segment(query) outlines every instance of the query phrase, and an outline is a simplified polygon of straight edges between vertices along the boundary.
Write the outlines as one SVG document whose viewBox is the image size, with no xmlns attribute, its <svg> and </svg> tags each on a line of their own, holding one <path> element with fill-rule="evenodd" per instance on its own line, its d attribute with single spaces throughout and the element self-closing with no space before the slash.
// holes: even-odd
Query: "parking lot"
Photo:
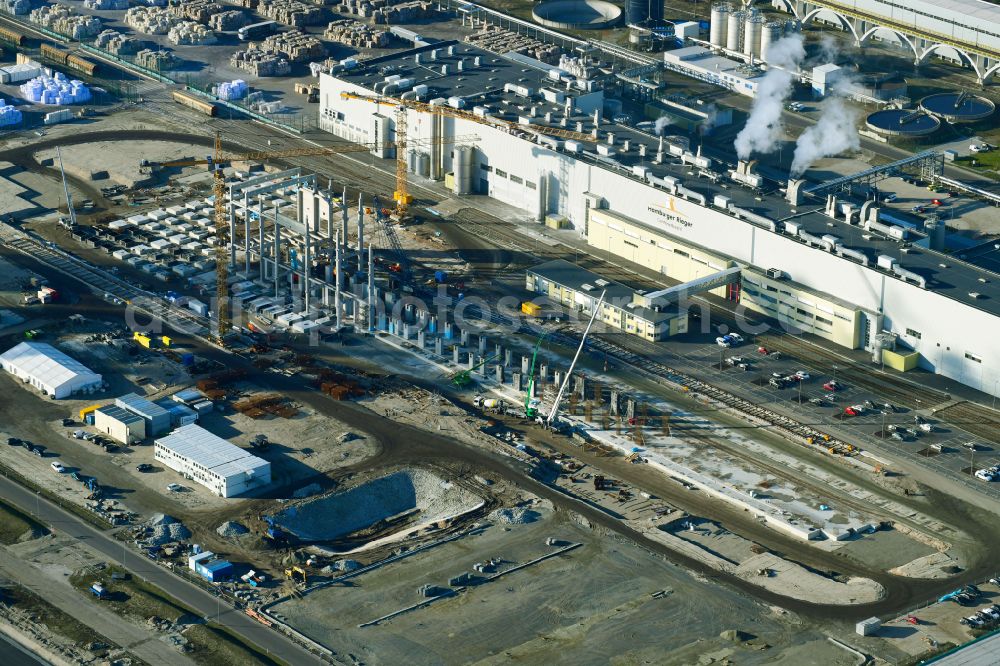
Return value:
<svg viewBox="0 0 1000 666">
<path fill-rule="evenodd" d="M 856 385 L 833 372 L 824 373 L 817 367 L 785 354 L 760 353 L 754 337 L 746 334 L 743 343 L 727 348 L 716 343 L 719 331 L 684 341 L 659 346 L 658 360 L 680 371 L 703 377 L 708 381 L 763 406 L 786 413 L 803 423 L 824 431 L 836 429 L 843 434 L 845 440 L 875 453 L 889 451 L 934 470 L 962 480 L 981 491 L 1000 496 L 1000 484 L 973 478 L 974 471 L 1000 464 L 1000 450 L 990 442 L 928 415 L 934 404 L 926 404 L 931 391 L 915 391 L 909 398 L 910 406 L 892 402 L 871 387 L 878 384 L 877 368 L 871 368 L 873 380 L 865 387 Z M 789 376 L 801 371 L 809 376 L 802 381 L 786 381 L 783 386 L 774 386 L 770 380 Z M 823 386 L 832 380 L 838 384 L 838 391 L 827 391 Z M 918 416 L 933 429 L 926 433 L 916 421 Z M 844 412 L 850 407 L 860 407 L 852 417 Z M 899 394 L 899 388 L 886 389 L 887 393 Z M 742 362 L 727 363 L 733 357 L 741 358 Z M 636 343 L 617 337 L 631 346 Z M 851 361 L 845 360 L 843 368 L 847 368 Z M 975 451 L 967 447 L 975 443 Z"/>
</svg>

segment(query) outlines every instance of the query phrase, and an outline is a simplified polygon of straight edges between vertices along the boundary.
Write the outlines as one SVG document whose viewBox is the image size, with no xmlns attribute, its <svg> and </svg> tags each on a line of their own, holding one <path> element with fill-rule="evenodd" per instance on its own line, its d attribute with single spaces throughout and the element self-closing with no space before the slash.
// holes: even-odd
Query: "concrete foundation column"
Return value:
<svg viewBox="0 0 1000 666">
<path fill-rule="evenodd" d="M 585 398 L 586 381 L 584 376 L 580 375 L 574 377 L 574 391 L 581 399 Z"/>
<path fill-rule="evenodd" d="M 478 342 L 479 354 L 485 356 L 486 354 L 487 340 L 484 335 L 478 335 Z"/>
<path fill-rule="evenodd" d="M 508 367 L 512 365 L 512 350 L 506 349 L 504 352 L 504 364 Z"/>
<path fill-rule="evenodd" d="M 523 380 L 522 378 L 522 374 L 518 372 L 514 372 L 512 375 L 512 386 L 516 392 L 522 390 L 522 384 Z"/>
<path fill-rule="evenodd" d="M 504 368 L 502 364 L 495 364 L 495 376 L 497 383 L 502 384 L 504 383 Z"/>
<path fill-rule="evenodd" d="M 418 330 L 417 335 L 417 345 L 419 349 L 424 349 L 425 345 L 425 331 L 421 330 Z"/>
<path fill-rule="evenodd" d="M 443 356 L 443 340 L 440 338 L 435 338 L 434 345 L 435 354 L 438 356 Z"/>
<path fill-rule="evenodd" d="M 467 346 L 469 343 L 469 332 L 464 329 L 460 329 L 460 341 L 462 346 Z"/>
<path fill-rule="evenodd" d="M 521 373 L 527 375 L 530 370 L 530 358 L 526 356 L 521 356 Z"/>
<path fill-rule="evenodd" d="M 563 378 L 562 371 L 555 371 L 554 374 L 554 381 L 557 386 L 561 385 L 562 383 L 562 376 Z"/>
<path fill-rule="evenodd" d="M 455 365 L 458 365 L 460 361 L 460 348 L 456 345 L 451 347 L 452 351 L 452 360 Z"/>
</svg>

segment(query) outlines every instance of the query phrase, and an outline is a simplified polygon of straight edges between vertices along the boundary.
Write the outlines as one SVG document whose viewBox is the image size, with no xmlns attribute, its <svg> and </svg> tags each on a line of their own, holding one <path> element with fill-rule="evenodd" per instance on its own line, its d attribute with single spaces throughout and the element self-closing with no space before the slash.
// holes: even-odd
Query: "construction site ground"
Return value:
<svg viewBox="0 0 1000 666">
<path fill-rule="evenodd" d="M 346 585 L 325 587 L 275 606 L 274 612 L 320 642 L 332 640 L 366 663 L 438 663 L 442 661 L 492 663 L 560 661 L 568 652 L 603 662 L 623 659 L 628 662 L 687 663 L 705 653 L 718 651 L 744 663 L 773 663 L 782 649 L 762 650 L 759 645 L 735 644 L 716 637 L 727 629 L 738 629 L 754 636 L 760 645 L 785 643 L 788 617 L 746 599 L 721 598 L 710 588 L 696 600 L 689 595 L 702 585 L 686 573 L 617 538 L 581 526 L 579 517 L 553 510 L 543 503 L 529 506 L 535 515 L 531 523 L 486 525 L 467 537 L 437 546 L 376 571 L 353 578 Z M 538 557 L 559 547 L 545 544 L 549 537 L 583 546 L 491 581 L 481 582 L 373 626 L 358 626 L 426 599 L 416 589 L 425 584 L 448 588 L 448 578 L 471 571 L 473 564 L 498 557 L 505 561 L 500 570 Z M 671 636 L 669 656 L 659 645 L 664 634 Z M 806 630 L 795 642 L 816 639 Z M 429 626 L 447 629 L 428 633 Z"/>
</svg>

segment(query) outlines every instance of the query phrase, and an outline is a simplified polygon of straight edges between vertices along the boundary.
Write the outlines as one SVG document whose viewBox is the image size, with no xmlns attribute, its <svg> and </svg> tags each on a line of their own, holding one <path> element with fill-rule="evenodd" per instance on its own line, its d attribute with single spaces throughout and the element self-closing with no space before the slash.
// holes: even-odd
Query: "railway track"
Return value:
<svg viewBox="0 0 1000 666">
<path fill-rule="evenodd" d="M 821 347 L 804 342 L 792 336 L 779 336 L 763 334 L 756 337 L 758 342 L 769 349 L 800 360 L 827 374 L 835 375 L 845 383 L 854 385 L 882 396 L 892 402 L 912 408 L 925 409 L 948 401 L 951 397 L 943 392 L 883 374 L 877 374 L 873 368 L 858 367 L 855 363 Z"/>
<path fill-rule="evenodd" d="M 1000 412 L 987 407 L 968 402 L 961 402 L 935 412 L 936 416 L 976 437 L 989 441 L 995 444 L 1000 444 Z"/>
</svg>

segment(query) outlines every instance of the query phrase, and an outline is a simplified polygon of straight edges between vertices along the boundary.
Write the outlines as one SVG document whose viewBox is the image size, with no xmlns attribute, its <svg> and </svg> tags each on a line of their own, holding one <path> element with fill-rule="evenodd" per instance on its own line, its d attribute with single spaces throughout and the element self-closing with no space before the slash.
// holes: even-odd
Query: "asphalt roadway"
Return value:
<svg viewBox="0 0 1000 666">
<path fill-rule="evenodd" d="M 128 549 L 124 542 L 117 541 L 108 532 L 100 530 L 36 493 L 3 476 L 0 480 L 0 497 L 48 525 L 52 530 L 71 537 L 97 551 L 112 561 L 118 562 L 131 573 L 158 587 L 205 618 L 223 625 L 261 650 L 290 664 L 321 664 L 325 662 L 279 633 L 225 604 L 217 597 Z"/>
</svg>

